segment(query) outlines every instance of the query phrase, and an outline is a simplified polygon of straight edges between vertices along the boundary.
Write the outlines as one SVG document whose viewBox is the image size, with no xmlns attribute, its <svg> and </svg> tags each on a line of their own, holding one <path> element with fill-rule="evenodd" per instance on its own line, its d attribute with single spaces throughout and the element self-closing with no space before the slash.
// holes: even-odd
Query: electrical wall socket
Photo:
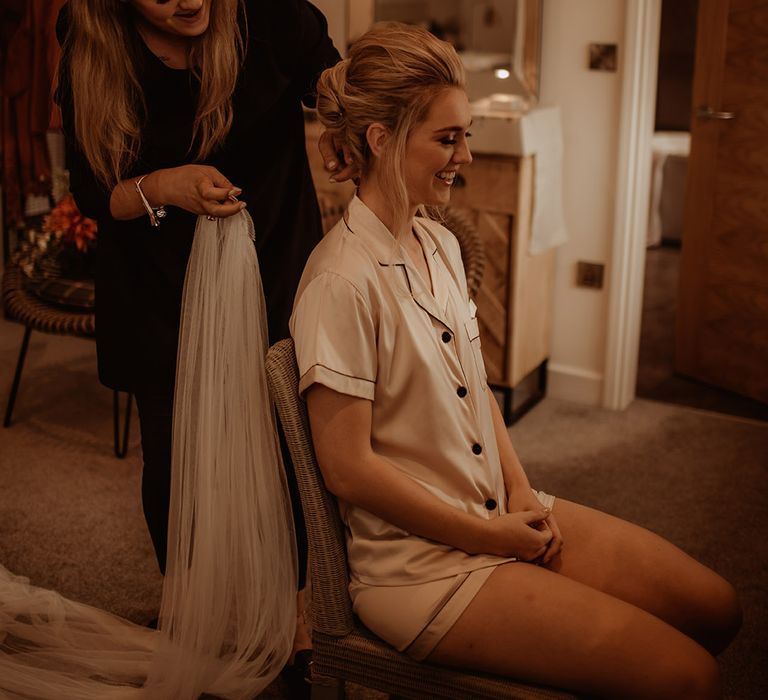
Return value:
<svg viewBox="0 0 768 700">
<path fill-rule="evenodd" d="M 601 289 L 603 286 L 604 268 L 604 264 L 579 261 L 577 264 L 577 269 L 576 280 L 577 286 L 595 289 Z"/>
</svg>

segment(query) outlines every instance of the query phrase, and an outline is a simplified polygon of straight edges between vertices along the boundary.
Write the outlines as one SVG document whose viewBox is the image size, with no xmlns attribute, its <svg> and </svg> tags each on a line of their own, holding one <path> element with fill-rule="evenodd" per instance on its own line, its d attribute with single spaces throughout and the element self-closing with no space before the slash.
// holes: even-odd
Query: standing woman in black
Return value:
<svg viewBox="0 0 768 700">
<path fill-rule="evenodd" d="M 169 502 L 173 390 L 183 282 L 198 214 L 221 218 L 231 216 L 247 205 L 253 219 L 267 308 L 270 343 L 287 336 L 294 293 L 305 261 L 322 234 L 320 216 L 306 155 L 301 103 L 312 105 L 315 80 L 322 70 L 338 61 L 323 15 L 306 0 L 70 0 L 60 14 L 57 30 L 63 51 L 57 97 L 62 108 L 71 190 L 82 213 L 98 221 L 99 233 L 96 293 L 98 376 L 107 387 L 135 393 L 139 411 L 144 465 L 142 491 L 144 512 L 161 570 L 165 570 Z M 291 466 L 287 470 L 291 487 L 298 542 L 301 590 L 305 580 L 306 536 Z M 311 646 L 299 616 L 294 651 Z"/>
</svg>

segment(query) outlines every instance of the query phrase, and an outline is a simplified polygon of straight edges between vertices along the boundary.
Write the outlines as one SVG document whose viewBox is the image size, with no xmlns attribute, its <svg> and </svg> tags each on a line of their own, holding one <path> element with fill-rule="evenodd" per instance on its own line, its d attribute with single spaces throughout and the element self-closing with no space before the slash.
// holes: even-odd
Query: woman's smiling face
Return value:
<svg viewBox="0 0 768 700">
<path fill-rule="evenodd" d="M 199 36 L 207 30 L 209 24 L 211 0 L 131 0 L 131 5 L 142 21 L 155 29 L 167 34 L 190 38 Z"/>
<path fill-rule="evenodd" d="M 450 190 L 460 165 L 471 163 L 472 159 L 467 140 L 470 135 L 471 115 L 467 96 L 463 89 L 451 87 L 443 90 L 433 100 L 425 119 L 415 127 L 408 138 L 403 169 L 407 191 L 411 205 L 445 206 L 450 200 Z"/>
</svg>

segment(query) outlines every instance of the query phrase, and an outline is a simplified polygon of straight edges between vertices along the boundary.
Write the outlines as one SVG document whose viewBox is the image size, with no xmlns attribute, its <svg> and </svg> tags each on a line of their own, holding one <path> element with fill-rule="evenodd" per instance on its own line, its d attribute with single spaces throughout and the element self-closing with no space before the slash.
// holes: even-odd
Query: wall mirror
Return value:
<svg viewBox="0 0 768 700">
<path fill-rule="evenodd" d="M 358 32 L 376 21 L 399 21 L 421 25 L 454 45 L 459 52 L 468 72 L 468 93 L 471 101 L 496 93 L 521 94 L 531 105 L 538 101 L 540 63 L 542 0 L 369 0 L 361 3 L 357 0 L 349 0 L 351 15 L 356 15 L 357 32 L 350 32 L 349 38 L 353 40 Z"/>
</svg>

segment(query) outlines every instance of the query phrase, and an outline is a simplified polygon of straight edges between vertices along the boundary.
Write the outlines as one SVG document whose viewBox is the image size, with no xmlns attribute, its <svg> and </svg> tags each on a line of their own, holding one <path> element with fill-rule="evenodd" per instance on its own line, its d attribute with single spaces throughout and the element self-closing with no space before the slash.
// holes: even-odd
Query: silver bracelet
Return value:
<svg viewBox="0 0 768 700">
<path fill-rule="evenodd" d="M 159 220 L 164 218 L 167 214 L 163 204 L 158 207 L 152 207 L 149 203 L 141 188 L 141 183 L 148 175 L 144 175 L 137 178 L 134 182 L 136 190 L 138 194 L 150 220 L 151 225 L 155 227 L 159 226 L 160 222 Z"/>
</svg>

